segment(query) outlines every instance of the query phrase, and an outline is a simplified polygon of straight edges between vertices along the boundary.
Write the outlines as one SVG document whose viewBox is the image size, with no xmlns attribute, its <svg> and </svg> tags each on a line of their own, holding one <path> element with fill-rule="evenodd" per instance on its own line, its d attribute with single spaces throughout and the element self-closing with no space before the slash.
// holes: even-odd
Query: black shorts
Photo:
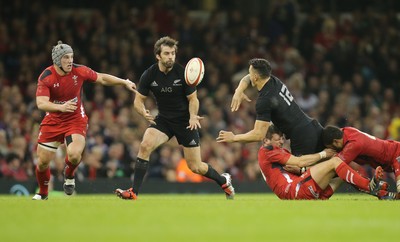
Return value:
<svg viewBox="0 0 400 242">
<path fill-rule="evenodd" d="M 317 120 L 313 120 L 313 121 L 304 126 L 296 127 L 293 131 L 290 141 L 291 149 L 291 153 L 296 156 L 316 153 L 321 151 L 325 148 L 322 141 L 322 134 L 323 128 L 321 124 Z"/>
<path fill-rule="evenodd" d="M 175 136 L 179 144 L 185 147 L 196 147 L 200 146 L 200 139 L 198 130 L 192 130 L 185 128 L 190 125 L 189 124 L 188 120 L 186 121 L 176 121 L 174 120 L 173 122 L 167 119 L 160 116 L 157 116 L 155 119 L 156 124 L 154 125 L 150 125 L 150 127 L 154 128 L 166 134 L 169 138 L 170 139 L 174 136 Z"/>
</svg>

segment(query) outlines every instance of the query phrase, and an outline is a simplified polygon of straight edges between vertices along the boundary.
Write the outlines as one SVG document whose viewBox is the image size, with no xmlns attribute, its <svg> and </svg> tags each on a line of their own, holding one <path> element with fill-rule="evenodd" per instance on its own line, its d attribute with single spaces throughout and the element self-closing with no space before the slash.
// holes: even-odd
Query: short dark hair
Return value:
<svg viewBox="0 0 400 242">
<path fill-rule="evenodd" d="M 342 139 L 343 137 L 343 131 L 338 127 L 331 125 L 327 125 L 323 130 L 322 134 L 322 138 L 324 146 L 331 145 L 332 145 L 334 140 L 337 139 Z"/>
<path fill-rule="evenodd" d="M 161 46 L 164 45 L 175 48 L 175 52 L 179 51 L 178 50 L 178 41 L 168 36 L 161 37 L 163 38 L 158 39 L 154 45 L 154 52 L 155 56 L 159 55 L 161 52 Z"/>
<path fill-rule="evenodd" d="M 284 134 L 273 124 L 271 124 L 268 129 L 266 134 L 265 138 L 271 140 L 273 135 L 276 134 L 280 135 L 281 136 Z"/>
<path fill-rule="evenodd" d="M 266 59 L 256 58 L 254 58 L 249 61 L 249 65 L 251 66 L 257 71 L 261 78 L 267 78 L 271 76 L 271 74 L 272 70 L 271 65 Z"/>
</svg>

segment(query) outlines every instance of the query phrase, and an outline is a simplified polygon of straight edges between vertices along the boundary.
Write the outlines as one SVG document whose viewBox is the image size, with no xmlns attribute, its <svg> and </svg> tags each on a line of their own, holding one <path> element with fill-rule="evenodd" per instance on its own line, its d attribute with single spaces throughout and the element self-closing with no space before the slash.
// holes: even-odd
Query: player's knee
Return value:
<svg viewBox="0 0 400 242">
<path fill-rule="evenodd" d="M 54 158 L 50 156 L 42 156 L 44 155 L 38 157 L 38 159 L 37 166 L 39 171 L 41 171 L 41 172 L 45 170 L 49 167 L 50 163 L 50 161 Z"/>
<path fill-rule="evenodd" d="M 196 163 L 192 163 L 188 162 L 187 165 L 188 163 L 188 168 L 194 173 L 202 175 L 203 173 L 201 169 L 201 166 Z"/>
<path fill-rule="evenodd" d="M 81 158 L 81 154 L 76 152 L 70 152 L 72 153 L 68 153 L 68 160 L 73 164 L 77 164 L 79 163 Z"/>
<path fill-rule="evenodd" d="M 142 141 L 142 142 L 139 149 L 140 153 L 145 155 L 149 155 L 153 150 L 153 146 L 150 142 L 144 141 Z"/>
<path fill-rule="evenodd" d="M 48 167 L 49 169 L 49 165 L 50 161 L 49 162 L 45 162 L 41 161 L 41 162 L 39 161 L 37 165 L 38 170 L 41 172 L 45 171 Z"/>
</svg>

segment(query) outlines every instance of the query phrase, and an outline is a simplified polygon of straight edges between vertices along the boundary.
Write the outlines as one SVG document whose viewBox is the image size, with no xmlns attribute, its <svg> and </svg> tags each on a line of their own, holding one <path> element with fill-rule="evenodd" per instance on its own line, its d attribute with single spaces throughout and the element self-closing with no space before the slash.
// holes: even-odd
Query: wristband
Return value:
<svg viewBox="0 0 400 242">
<path fill-rule="evenodd" d="M 322 159 L 326 158 L 326 154 L 327 156 L 326 151 L 322 151 L 318 153 L 320 155 L 320 159 Z"/>
</svg>

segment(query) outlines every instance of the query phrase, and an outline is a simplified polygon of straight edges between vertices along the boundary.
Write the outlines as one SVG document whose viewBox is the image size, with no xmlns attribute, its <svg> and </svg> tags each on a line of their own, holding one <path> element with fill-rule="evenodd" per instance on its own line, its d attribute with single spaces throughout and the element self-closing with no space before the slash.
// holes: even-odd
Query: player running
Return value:
<svg viewBox="0 0 400 242">
<path fill-rule="evenodd" d="M 220 174 L 210 165 L 202 161 L 200 149 L 200 137 L 197 129 L 201 128 L 200 121 L 202 118 L 198 116 L 199 104 L 196 88 L 188 86 L 184 79 L 184 68 L 175 62 L 179 42 L 167 36 L 159 39 L 154 46 L 154 52 L 157 62 L 146 70 L 141 76 L 134 104 L 135 110 L 146 119 L 150 123 L 150 127 L 145 131 L 139 150 L 135 167 L 133 185 L 129 190 L 116 189 L 115 192 L 119 198 L 136 200 L 145 175 L 149 166 L 149 161 L 151 153 L 157 148 L 175 136 L 179 144 L 183 146 L 184 157 L 190 170 L 197 174 L 202 175 L 215 181 L 224 191 L 227 199 L 233 199 L 235 194 L 231 179 L 231 175 L 227 173 Z M 160 113 L 155 117 L 146 108 L 144 104 L 151 91 L 154 96 Z"/>
<path fill-rule="evenodd" d="M 82 86 L 85 81 L 92 82 L 104 85 L 125 85 L 128 90 L 135 91 L 136 85 L 129 80 L 125 80 L 108 74 L 98 73 L 88 67 L 73 63 L 73 59 L 74 55 L 73 50 L 70 46 L 59 41 L 57 45 L 53 47 L 52 52 L 53 65 L 46 68 L 39 77 L 36 95 L 36 102 L 39 109 L 47 112 L 41 123 L 38 138 L 36 176 L 39 187 L 39 192 L 33 196 L 33 200 L 48 200 L 48 186 L 50 178 L 50 170 L 49 165 L 51 160 L 55 159 L 55 153 L 61 144 L 65 144 L 66 151 L 64 175 L 65 181 L 63 186 L 65 194 L 72 195 L 75 189 L 75 184 L 74 173 L 80 162 L 85 145 L 86 134 L 88 123 L 88 118 L 85 113 L 84 107 L 81 100 L 82 94 Z"/>
</svg>

